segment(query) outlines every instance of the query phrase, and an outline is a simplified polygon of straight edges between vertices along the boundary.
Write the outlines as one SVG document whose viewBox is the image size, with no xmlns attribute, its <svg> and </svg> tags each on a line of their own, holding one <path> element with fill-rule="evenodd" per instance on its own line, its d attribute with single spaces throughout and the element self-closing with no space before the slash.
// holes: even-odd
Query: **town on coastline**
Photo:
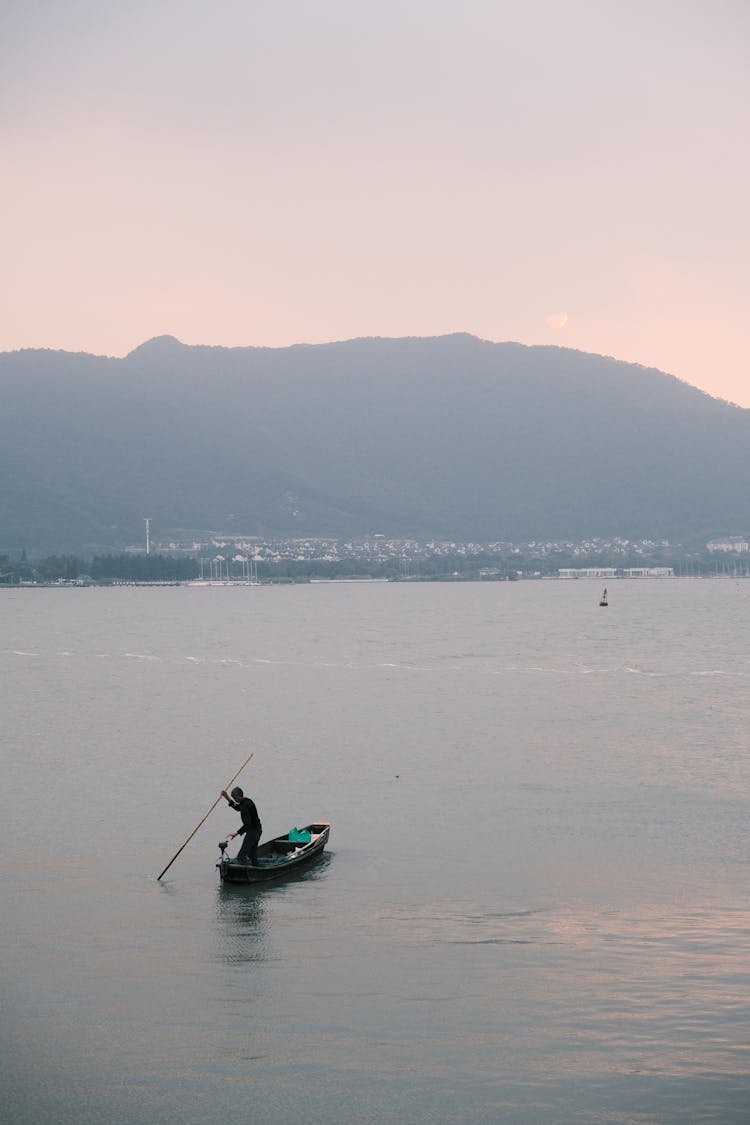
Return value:
<svg viewBox="0 0 750 1125">
<path fill-rule="evenodd" d="M 313 537 L 290 539 L 212 535 L 200 540 L 152 540 L 148 524 L 145 542 L 117 550 L 98 551 L 87 556 L 53 555 L 42 558 L 27 557 L 27 552 L 0 554 L 0 585 L 17 586 L 146 584 L 243 585 L 332 581 L 508 581 L 542 579 L 658 579 L 688 577 L 750 577 L 750 546 L 742 536 L 717 537 L 691 549 L 662 540 L 592 539 L 577 541 L 536 541 L 520 544 L 501 541 L 486 543 L 394 538 L 379 534 L 357 538 Z"/>
</svg>

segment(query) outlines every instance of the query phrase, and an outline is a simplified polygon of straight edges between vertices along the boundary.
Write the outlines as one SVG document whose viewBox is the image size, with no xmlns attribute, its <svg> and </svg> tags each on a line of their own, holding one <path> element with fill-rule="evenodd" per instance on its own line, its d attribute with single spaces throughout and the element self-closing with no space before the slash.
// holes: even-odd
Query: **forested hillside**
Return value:
<svg viewBox="0 0 750 1125">
<path fill-rule="evenodd" d="M 35 350 L 0 354 L 0 472 L 0 550 L 99 551 L 142 540 L 146 515 L 160 538 L 217 531 L 248 535 L 430 535 L 483 541 L 586 536 L 666 537 L 683 541 L 750 531 L 750 412 L 714 399 L 664 373 L 566 349 L 488 343 L 463 334 L 438 338 L 370 339 L 284 349 L 188 347 L 169 337 L 156 338 L 121 359 Z"/>
</svg>

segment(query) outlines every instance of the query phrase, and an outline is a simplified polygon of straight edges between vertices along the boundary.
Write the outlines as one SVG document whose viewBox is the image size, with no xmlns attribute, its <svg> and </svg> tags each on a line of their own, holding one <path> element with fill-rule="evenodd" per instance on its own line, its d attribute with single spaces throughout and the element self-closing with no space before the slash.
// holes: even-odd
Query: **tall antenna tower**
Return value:
<svg viewBox="0 0 750 1125">
<path fill-rule="evenodd" d="M 146 555 L 150 555 L 151 551 L 150 526 L 150 518 L 145 518 L 145 537 L 146 535 L 145 543 Z"/>
</svg>

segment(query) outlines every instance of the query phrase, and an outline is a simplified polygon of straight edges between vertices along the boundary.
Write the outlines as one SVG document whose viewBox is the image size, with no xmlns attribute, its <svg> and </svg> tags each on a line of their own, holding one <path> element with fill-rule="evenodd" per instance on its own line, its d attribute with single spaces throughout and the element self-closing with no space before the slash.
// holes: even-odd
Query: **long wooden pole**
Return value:
<svg viewBox="0 0 750 1125">
<path fill-rule="evenodd" d="M 221 794 L 220 794 L 199 823 L 167 865 L 157 877 L 157 882 L 165 874 L 205 821 L 221 799 Z M 230 786 L 236 779 L 255 754 L 252 752 L 237 772 L 227 784 L 224 789 L 228 791 Z"/>
</svg>

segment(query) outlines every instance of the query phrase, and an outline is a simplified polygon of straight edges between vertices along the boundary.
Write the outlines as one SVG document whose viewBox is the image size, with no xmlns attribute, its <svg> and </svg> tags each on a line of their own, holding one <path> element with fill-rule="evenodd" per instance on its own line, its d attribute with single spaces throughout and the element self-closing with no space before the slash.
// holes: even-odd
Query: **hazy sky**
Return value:
<svg viewBox="0 0 750 1125">
<path fill-rule="evenodd" d="M 461 330 L 494 340 L 560 344 L 661 368 L 717 395 L 750 407 L 747 324 L 750 293 L 750 0 L 215 0 L 0 0 L 0 91 L 2 248 L 0 350 L 37 346 L 122 355 L 153 335 L 171 333 L 187 343 L 272 346 L 370 336 L 436 335 Z"/>
</svg>

